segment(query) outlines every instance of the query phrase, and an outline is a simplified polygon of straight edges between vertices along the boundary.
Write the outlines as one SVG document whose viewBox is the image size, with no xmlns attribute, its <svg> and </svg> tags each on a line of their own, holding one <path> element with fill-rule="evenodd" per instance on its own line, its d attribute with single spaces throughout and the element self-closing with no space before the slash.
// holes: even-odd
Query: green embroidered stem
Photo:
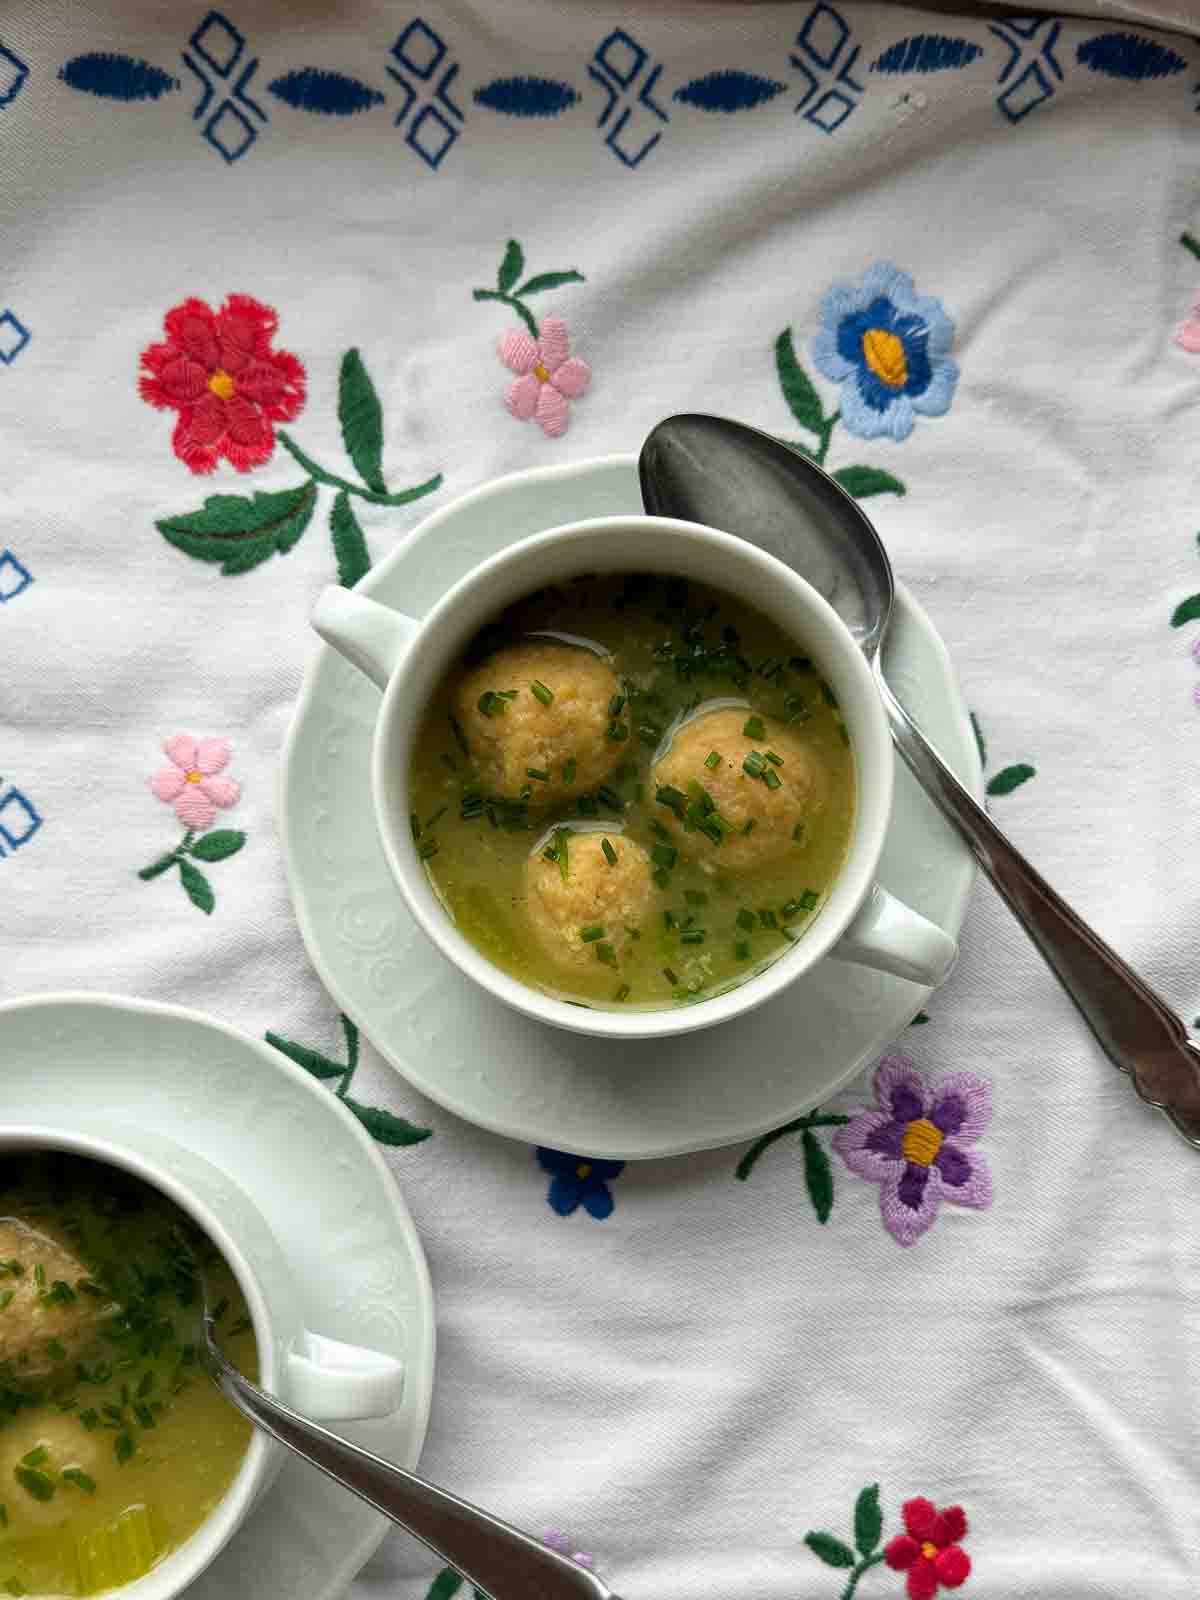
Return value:
<svg viewBox="0 0 1200 1600">
<path fill-rule="evenodd" d="M 854 1568 L 842 1593 L 840 1600 L 852 1600 L 861 1577 L 871 1568 L 882 1563 L 885 1559 L 884 1552 L 879 1552 L 862 1561 Z"/>
<path fill-rule="evenodd" d="M 823 419 L 821 426 L 816 430 L 820 439 L 820 445 L 814 459 L 818 465 L 823 466 L 827 456 L 833 432 L 840 419 L 840 410 Z"/>
<path fill-rule="evenodd" d="M 439 472 L 424 483 L 395 494 L 377 492 L 327 471 L 306 454 L 284 430 L 277 430 L 277 439 L 314 481 L 343 490 L 348 494 L 359 496 L 369 503 L 390 506 L 402 506 L 433 492 L 442 485 L 443 477 Z"/>
<path fill-rule="evenodd" d="M 851 1119 L 847 1116 L 836 1114 L 809 1113 L 765 1135 L 757 1141 L 738 1163 L 735 1174 L 738 1179 L 745 1180 L 763 1153 L 776 1141 L 794 1132 L 804 1132 L 814 1127 L 839 1126 L 847 1124 Z"/>
<path fill-rule="evenodd" d="M 475 289 L 472 297 L 477 301 L 497 301 L 510 307 L 521 317 L 534 338 L 540 337 L 540 329 L 536 319 L 523 302 L 511 295 L 497 290 Z"/>
<path fill-rule="evenodd" d="M 176 865 L 187 852 L 195 837 L 194 830 L 188 830 L 180 844 L 173 850 L 146 868 L 139 870 L 138 877 L 144 881 L 150 881 Z"/>
<path fill-rule="evenodd" d="M 1196 257 L 1200 259 L 1200 243 L 1189 233 L 1185 231 L 1180 237 L 1180 243 Z"/>
<path fill-rule="evenodd" d="M 344 1099 L 351 1085 L 359 1059 L 359 1036 L 357 1026 L 342 1012 L 341 1021 L 347 1047 L 347 1066 L 335 1091 L 338 1097 Z"/>
</svg>

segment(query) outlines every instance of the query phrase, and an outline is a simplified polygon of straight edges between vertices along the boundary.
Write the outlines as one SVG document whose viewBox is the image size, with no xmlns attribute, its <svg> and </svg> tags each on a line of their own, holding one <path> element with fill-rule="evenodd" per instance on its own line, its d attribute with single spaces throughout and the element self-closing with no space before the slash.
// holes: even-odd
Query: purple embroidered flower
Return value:
<svg viewBox="0 0 1200 1600">
<path fill-rule="evenodd" d="M 624 1170 L 625 1163 L 621 1161 L 599 1160 L 539 1147 L 535 1151 L 539 1165 L 552 1175 L 547 1197 L 549 1205 L 561 1216 L 571 1215 L 581 1204 L 590 1215 L 598 1220 L 607 1219 L 615 1206 L 608 1184 Z"/>
<path fill-rule="evenodd" d="M 974 1147 L 992 1118 L 991 1086 L 971 1073 L 952 1074 L 930 1087 L 906 1056 L 896 1054 L 884 1058 L 875 1074 L 874 1089 L 879 1110 L 862 1110 L 834 1135 L 832 1144 L 853 1172 L 881 1186 L 880 1202 L 884 1224 L 901 1246 L 911 1246 L 932 1225 L 942 1201 L 983 1208 L 992 1204 L 992 1181 L 987 1164 Z"/>
<path fill-rule="evenodd" d="M 568 1558 L 577 1565 L 590 1571 L 594 1566 L 594 1557 L 588 1553 L 571 1550 L 571 1540 L 566 1533 L 558 1529 L 546 1529 L 543 1535 L 543 1543 Z"/>
</svg>

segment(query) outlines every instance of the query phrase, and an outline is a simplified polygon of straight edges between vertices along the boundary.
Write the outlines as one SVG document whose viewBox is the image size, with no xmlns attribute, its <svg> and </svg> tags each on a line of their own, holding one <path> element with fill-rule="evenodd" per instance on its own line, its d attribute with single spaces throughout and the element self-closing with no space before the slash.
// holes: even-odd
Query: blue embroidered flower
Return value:
<svg viewBox="0 0 1200 1600">
<path fill-rule="evenodd" d="M 849 431 L 864 438 L 889 436 L 900 442 L 912 432 L 917 414 L 942 415 L 949 410 L 958 378 L 958 365 L 949 355 L 955 327 L 939 300 L 916 294 L 911 276 L 882 261 L 869 268 L 859 285 L 835 283 L 820 303 L 822 326 L 812 341 L 814 363 L 824 375 L 841 386 L 841 417 Z"/>
<path fill-rule="evenodd" d="M 625 1163 L 621 1161 L 597 1160 L 538 1146 L 536 1154 L 539 1165 L 553 1175 L 547 1195 L 548 1203 L 559 1215 L 571 1215 L 581 1204 L 592 1217 L 602 1221 L 612 1213 L 614 1202 L 608 1183 L 624 1170 Z"/>
</svg>

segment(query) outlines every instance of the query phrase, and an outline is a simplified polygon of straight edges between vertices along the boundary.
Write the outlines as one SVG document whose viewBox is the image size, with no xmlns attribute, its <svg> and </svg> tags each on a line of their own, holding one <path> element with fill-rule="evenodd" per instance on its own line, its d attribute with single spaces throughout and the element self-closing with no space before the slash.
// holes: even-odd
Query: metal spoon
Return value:
<svg viewBox="0 0 1200 1600">
<path fill-rule="evenodd" d="M 1143 1100 L 1163 1111 L 1188 1142 L 1200 1149 L 1200 1051 L 1190 1043 L 1184 1023 L 1062 899 L 1016 849 L 962 785 L 892 693 L 883 676 L 882 655 L 894 599 L 893 570 L 877 532 L 856 501 L 816 464 L 769 435 L 730 420 L 699 413 L 671 417 L 653 428 L 640 452 L 639 471 L 644 508 L 651 514 L 691 520 L 736 534 L 782 559 L 822 593 L 849 628 L 871 663 L 898 751 L 929 796 L 962 835 L 985 872 L 1045 958 L 1113 1064 L 1129 1075 Z"/>
<path fill-rule="evenodd" d="M 252 1423 L 415 1536 L 493 1600 L 617 1600 L 598 1577 L 552 1549 L 484 1511 L 328 1431 L 291 1409 L 250 1382 L 231 1365 L 215 1342 L 215 1328 L 206 1291 L 199 1353 L 201 1365 L 233 1406 Z"/>
</svg>

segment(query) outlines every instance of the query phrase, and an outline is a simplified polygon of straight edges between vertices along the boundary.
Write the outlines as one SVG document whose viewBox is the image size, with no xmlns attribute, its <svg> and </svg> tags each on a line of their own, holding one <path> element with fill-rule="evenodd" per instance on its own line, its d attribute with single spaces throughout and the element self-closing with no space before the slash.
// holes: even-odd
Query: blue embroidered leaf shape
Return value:
<svg viewBox="0 0 1200 1600">
<path fill-rule="evenodd" d="M 986 791 L 989 796 L 1006 796 L 1036 775 L 1036 768 L 1026 763 L 1018 763 L 1005 768 L 988 782 Z"/>
<path fill-rule="evenodd" d="M 892 493 L 902 497 L 907 493 L 903 483 L 887 471 L 870 466 L 859 465 L 839 469 L 833 475 L 842 487 L 855 498 L 860 499 L 884 493 Z"/>
<path fill-rule="evenodd" d="M 1185 60 L 1175 51 L 1155 41 L 1131 33 L 1111 32 L 1090 38 L 1080 44 L 1077 51 L 1077 61 L 1092 71 L 1109 77 L 1139 81 L 1164 77 L 1182 72 L 1186 66 Z"/>
<path fill-rule="evenodd" d="M 316 114 L 346 117 L 361 113 L 385 102 L 385 96 L 358 79 L 340 72 L 307 66 L 284 74 L 268 84 L 269 91 L 280 100 L 298 110 Z"/>
<path fill-rule="evenodd" d="M 734 69 L 723 69 L 695 78 L 675 91 L 673 98 L 679 102 L 692 105 L 706 112 L 731 114 L 752 109 L 771 100 L 785 90 L 785 84 L 763 76 Z"/>
<path fill-rule="evenodd" d="M 1200 594 L 1195 594 L 1177 605 L 1171 619 L 1171 626 L 1177 628 L 1189 622 L 1200 619 Z"/>
<path fill-rule="evenodd" d="M 73 57 L 64 64 L 57 76 L 72 89 L 105 98 L 130 102 L 157 99 L 180 88 L 179 80 L 160 68 L 142 59 L 114 52 L 90 52 Z"/>
<path fill-rule="evenodd" d="M 552 117 L 560 114 L 579 101 L 580 95 L 567 83 L 542 77 L 522 75 L 497 79 L 475 90 L 473 97 L 476 103 L 502 114 L 521 117 Z"/>
<path fill-rule="evenodd" d="M 912 73 L 926 74 L 950 70 L 961 70 L 983 54 L 982 47 L 962 37 L 937 34 L 918 34 L 903 38 L 886 49 L 872 64 L 871 71 L 894 75 Z"/>
</svg>

